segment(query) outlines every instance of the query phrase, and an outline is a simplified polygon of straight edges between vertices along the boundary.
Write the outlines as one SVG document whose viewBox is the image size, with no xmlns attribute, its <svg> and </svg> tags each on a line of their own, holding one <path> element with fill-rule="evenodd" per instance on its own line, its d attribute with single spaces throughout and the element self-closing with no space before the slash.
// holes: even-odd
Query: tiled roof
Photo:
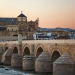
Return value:
<svg viewBox="0 0 75 75">
<path fill-rule="evenodd" d="M 12 18 L 4 18 L 0 17 L 0 22 L 6 22 L 11 23 L 12 22 Z M 16 23 L 16 18 L 13 18 L 13 22 Z"/>
</svg>

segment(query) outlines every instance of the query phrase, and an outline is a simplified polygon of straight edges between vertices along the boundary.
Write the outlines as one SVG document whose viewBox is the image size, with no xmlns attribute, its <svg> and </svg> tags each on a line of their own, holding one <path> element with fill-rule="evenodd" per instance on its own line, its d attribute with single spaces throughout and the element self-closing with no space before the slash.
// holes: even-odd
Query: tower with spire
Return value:
<svg viewBox="0 0 75 75">
<path fill-rule="evenodd" d="M 12 16 L 11 25 L 14 25 L 14 21 Z"/>
<path fill-rule="evenodd" d="M 20 16 L 19 14 L 17 18 L 18 30 L 22 32 L 27 31 L 27 17 L 23 14 L 22 10 Z"/>
</svg>

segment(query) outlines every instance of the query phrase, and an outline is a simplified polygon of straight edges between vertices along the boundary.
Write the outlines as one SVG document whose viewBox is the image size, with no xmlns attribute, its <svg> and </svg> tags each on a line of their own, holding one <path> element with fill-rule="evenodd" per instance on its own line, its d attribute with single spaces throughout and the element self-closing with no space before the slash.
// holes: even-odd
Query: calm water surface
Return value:
<svg viewBox="0 0 75 75">
<path fill-rule="evenodd" d="M 33 71 L 23 71 L 20 69 L 16 68 L 12 68 L 8 66 L 0 66 L 0 75 L 53 75 L 50 73 L 42 74 L 38 74 Z"/>
</svg>

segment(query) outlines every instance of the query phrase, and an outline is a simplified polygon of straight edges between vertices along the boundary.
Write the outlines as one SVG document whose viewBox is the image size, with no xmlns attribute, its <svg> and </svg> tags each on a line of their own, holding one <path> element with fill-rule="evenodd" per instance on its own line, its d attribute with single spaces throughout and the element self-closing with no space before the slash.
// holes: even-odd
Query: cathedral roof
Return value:
<svg viewBox="0 0 75 75">
<path fill-rule="evenodd" d="M 5 18 L 1 17 L 0 20 L 0 22 L 6 22 L 11 23 L 12 19 L 12 18 Z M 14 18 L 13 17 L 13 22 L 16 23 L 16 18 Z"/>
<path fill-rule="evenodd" d="M 18 17 L 27 17 L 25 15 L 21 13 Z"/>
</svg>

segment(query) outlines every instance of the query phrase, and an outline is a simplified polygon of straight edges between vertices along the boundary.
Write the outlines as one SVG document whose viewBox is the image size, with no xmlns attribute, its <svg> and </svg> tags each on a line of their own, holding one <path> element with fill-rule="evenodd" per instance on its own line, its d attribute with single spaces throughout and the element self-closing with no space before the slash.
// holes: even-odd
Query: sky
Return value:
<svg viewBox="0 0 75 75">
<path fill-rule="evenodd" d="M 0 17 L 17 17 L 21 12 L 22 10 L 24 15 L 25 14 L 27 16 L 27 20 L 29 21 L 31 20 L 35 21 L 38 17 L 39 19 L 39 27 L 46 28 L 54 28 L 56 27 L 69 28 L 75 29 L 75 0 L 0 0 Z"/>
</svg>

